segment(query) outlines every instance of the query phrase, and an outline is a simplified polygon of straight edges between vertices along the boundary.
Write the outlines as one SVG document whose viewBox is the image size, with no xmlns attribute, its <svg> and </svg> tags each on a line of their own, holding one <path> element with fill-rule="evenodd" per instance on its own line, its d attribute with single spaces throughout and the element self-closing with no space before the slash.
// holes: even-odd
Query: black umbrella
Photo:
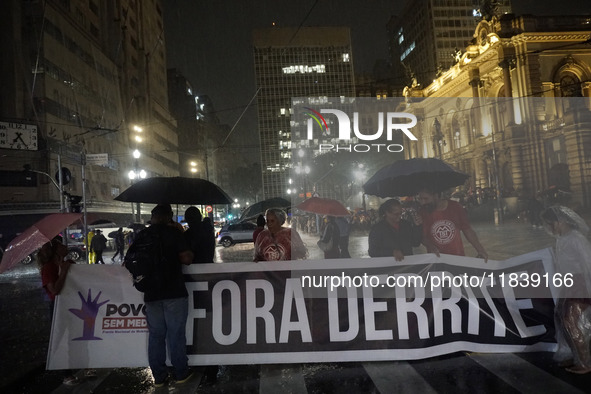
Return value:
<svg viewBox="0 0 591 394">
<path fill-rule="evenodd" d="M 265 213 L 267 209 L 276 208 L 283 209 L 287 209 L 291 206 L 291 202 L 283 198 L 277 197 L 258 202 L 247 207 L 243 212 L 240 219 L 243 220 L 243 219 L 252 218 Z"/>
<path fill-rule="evenodd" d="M 127 202 L 138 202 L 160 204 L 230 204 L 232 200 L 220 187 L 213 183 L 203 179 L 198 178 L 176 177 L 151 177 L 135 183 L 115 198 L 115 200 Z"/>
<path fill-rule="evenodd" d="M 411 196 L 426 188 L 433 191 L 439 192 L 457 186 L 462 185 L 470 177 L 466 174 L 458 171 L 446 163 L 439 159 L 433 158 L 415 158 L 407 160 L 400 160 L 382 168 L 371 177 L 363 186 L 365 193 L 371 195 L 375 195 L 383 198 L 388 197 L 407 196 Z"/>
</svg>

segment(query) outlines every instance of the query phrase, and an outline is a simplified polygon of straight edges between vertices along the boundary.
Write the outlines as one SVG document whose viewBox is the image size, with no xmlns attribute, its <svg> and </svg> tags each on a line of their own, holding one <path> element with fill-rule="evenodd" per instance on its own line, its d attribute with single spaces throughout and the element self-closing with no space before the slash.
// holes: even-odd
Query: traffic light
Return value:
<svg viewBox="0 0 591 394">
<path fill-rule="evenodd" d="M 70 207 L 69 211 L 73 213 L 81 213 L 82 211 L 82 206 L 81 204 L 82 196 L 75 195 L 71 195 L 67 193 L 66 194 L 68 198 L 69 206 Z"/>
</svg>

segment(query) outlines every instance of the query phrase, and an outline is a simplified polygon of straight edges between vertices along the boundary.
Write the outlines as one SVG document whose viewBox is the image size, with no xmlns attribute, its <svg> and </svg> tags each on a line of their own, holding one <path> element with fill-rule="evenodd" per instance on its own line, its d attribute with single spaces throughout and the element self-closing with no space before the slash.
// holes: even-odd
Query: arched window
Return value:
<svg viewBox="0 0 591 394">
<path fill-rule="evenodd" d="M 560 81 L 560 91 L 562 97 L 583 97 L 582 93 L 581 82 L 578 77 L 574 73 L 566 72 L 561 76 Z"/>
</svg>

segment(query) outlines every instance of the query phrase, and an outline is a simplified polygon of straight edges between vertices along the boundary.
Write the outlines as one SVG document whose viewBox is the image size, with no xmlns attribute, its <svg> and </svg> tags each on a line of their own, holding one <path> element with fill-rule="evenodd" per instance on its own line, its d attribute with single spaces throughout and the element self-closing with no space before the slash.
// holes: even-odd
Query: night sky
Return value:
<svg viewBox="0 0 591 394">
<path fill-rule="evenodd" d="M 371 73 L 376 59 L 387 59 L 387 34 L 386 25 L 390 17 L 401 10 L 406 1 L 402 0 L 233 0 L 208 1 L 187 0 L 163 0 L 168 67 L 178 69 L 193 85 L 194 93 L 209 95 L 212 99 L 221 122 L 233 126 L 256 91 L 254 76 L 252 42 L 252 29 L 272 26 L 273 22 L 279 27 L 308 26 L 351 26 L 353 49 L 353 60 L 356 73 Z M 555 14 L 572 15 L 591 14 L 591 0 L 514 0 L 513 5 L 515 14 Z M 228 143 L 234 145 L 241 143 L 258 143 L 255 100 L 242 118 Z"/>
</svg>

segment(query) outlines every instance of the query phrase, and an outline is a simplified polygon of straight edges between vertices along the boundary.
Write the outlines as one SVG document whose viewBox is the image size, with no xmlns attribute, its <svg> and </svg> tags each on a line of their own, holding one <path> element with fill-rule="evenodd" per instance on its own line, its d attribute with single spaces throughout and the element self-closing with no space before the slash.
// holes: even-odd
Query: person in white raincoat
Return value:
<svg viewBox="0 0 591 394">
<path fill-rule="evenodd" d="M 555 310 L 555 322 L 559 347 L 556 358 L 561 360 L 560 365 L 568 367 L 567 371 L 579 374 L 585 374 L 591 372 L 591 354 L 590 350 L 591 330 L 591 244 L 586 237 L 589 228 L 583 219 L 569 208 L 562 206 L 552 206 L 543 211 L 541 216 L 553 235 L 557 237 L 555 252 L 555 262 L 556 272 L 562 274 L 563 279 L 568 274 L 572 275 L 572 287 L 564 285 L 558 288 L 558 297 Z"/>
</svg>

